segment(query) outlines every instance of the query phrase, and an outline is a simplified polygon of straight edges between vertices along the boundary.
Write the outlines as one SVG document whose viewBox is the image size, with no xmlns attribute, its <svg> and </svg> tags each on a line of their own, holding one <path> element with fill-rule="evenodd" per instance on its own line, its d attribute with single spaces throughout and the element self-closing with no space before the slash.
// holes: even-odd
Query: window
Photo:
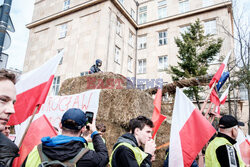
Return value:
<svg viewBox="0 0 250 167">
<path fill-rule="evenodd" d="M 165 0 L 158 2 L 158 17 L 159 19 L 167 17 L 167 1 Z"/>
<path fill-rule="evenodd" d="M 141 74 L 146 73 L 146 59 L 142 59 L 138 60 L 138 73 Z"/>
<path fill-rule="evenodd" d="M 128 71 L 131 71 L 132 73 L 132 57 L 128 56 Z"/>
<path fill-rule="evenodd" d="M 83 72 L 82 73 L 81 71 L 80 76 L 85 76 L 89 74 L 89 72 L 87 71 Z"/>
<path fill-rule="evenodd" d="M 183 26 L 185 27 L 180 27 L 180 33 L 185 34 L 183 33 L 189 32 L 189 30 L 190 26 Z"/>
<path fill-rule="evenodd" d="M 59 63 L 59 65 L 61 65 L 63 61 L 64 49 L 58 49 L 57 52 L 58 56 L 60 54 L 62 54 L 62 57 Z"/>
<path fill-rule="evenodd" d="M 166 56 L 162 56 L 158 58 L 160 59 L 159 60 L 158 69 L 161 70 L 166 70 L 168 66 L 167 61 L 168 57 Z"/>
<path fill-rule="evenodd" d="M 202 6 L 205 7 L 213 5 L 213 0 L 203 0 L 203 2 Z"/>
<path fill-rule="evenodd" d="M 54 95 L 58 95 L 60 84 L 60 76 L 55 76 L 57 77 L 54 77 L 52 85 L 52 94 Z"/>
<path fill-rule="evenodd" d="M 64 1 L 63 10 L 66 10 L 70 8 L 70 0 L 66 0 Z"/>
<path fill-rule="evenodd" d="M 239 89 L 240 95 L 240 99 L 243 100 L 248 100 L 248 91 L 246 87 L 244 86 L 246 85 L 240 84 Z"/>
<path fill-rule="evenodd" d="M 121 36 L 121 30 L 122 30 L 121 26 L 122 24 L 119 18 L 117 18 L 116 32 L 117 34 Z"/>
<path fill-rule="evenodd" d="M 145 7 L 140 7 L 139 10 L 139 24 L 145 23 L 147 19 L 147 6 L 143 6 Z"/>
<path fill-rule="evenodd" d="M 135 12 L 131 7 L 131 16 L 134 20 L 135 18 Z"/>
<path fill-rule="evenodd" d="M 205 35 L 211 34 L 210 35 L 216 34 L 216 20 L 210 20 L 212 21 L 208 21 L 204 23 L 205 33 Z"/>
<path fill-rule="evenodd" d="M 129 32 L 129 46 L 130 44 L 133 48 L 134 42 L 134 36 L 132 32 L 130 30 Z"/>
<path fill-rule="evenodd" d="M 184 13 L 189 11 L 189 0 L 179 0 L 179 11 L 180 13 Z"/>
<path fill-rule="evenodd" d="M 139 36 L 138 39 L 138 49 L 145 49 L 146 48 L 147 40 L 146 35 L 142 35 L 144 36 Z"/>
<path fill-rule="evenodd" d="M 116 46 L 115 49 L 115 57 L 114 61 L 119 64 L 120 64 L 120 48 Z"/>
<path fill-rule="evenodd" d="M 166 45 L 167 43 L 167 31 L 161 31 L 163 32 L 159 32 L 159 45 Z"/>
<path fill-rule="evenodd" d="M 60 26 L 60 30 L 59 39 L 62 38 L 66 37 L 67 31 L 67 24 L 66 23 L 61 25 Z"/>
</svg>

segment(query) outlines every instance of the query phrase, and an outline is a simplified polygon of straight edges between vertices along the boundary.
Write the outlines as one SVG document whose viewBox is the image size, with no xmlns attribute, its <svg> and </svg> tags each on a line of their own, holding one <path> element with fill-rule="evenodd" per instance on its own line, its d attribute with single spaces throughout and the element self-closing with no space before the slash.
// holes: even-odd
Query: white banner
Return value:
<svg viewBox="0 0 250 167">
<path fill-rule="evenodd" d="M 45 102 L 42 106 L 38 114 L 36 114 L 35 119 L 34 117 L 33 121 L 35 120 L 44 114 L 48 119 L 52 125 L 53 126 L 59 129 L 59 124 L 64 113 L 65 112 L 70 108 L 79 108 L 85 112 L 90 111 L 94 113 L 94 117 L 95 119 L 98 111 L 99 101 L 100 89 L 94 89 L 96 90 L 91 90 L 78 94 L 71 95 L 67 96 L 48 96 Z M 18 145 L 31 117 L 27 119 L 21 124 L 15 126 L 16 136 L 16 138 L 15 143 Z"/>
</svg>

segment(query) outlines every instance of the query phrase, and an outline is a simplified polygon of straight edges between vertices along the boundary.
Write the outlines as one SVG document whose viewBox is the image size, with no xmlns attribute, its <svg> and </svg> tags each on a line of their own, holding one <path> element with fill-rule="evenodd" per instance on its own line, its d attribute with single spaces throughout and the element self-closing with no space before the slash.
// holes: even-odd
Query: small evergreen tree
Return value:
<svg viewBox="0 0 250 167">
<path fill-rule="evenodd" d="M 215 39 L 210 35 L 204 35 L 204 31 L 199 19 L 194 23 L 190 25 L 187 32 L 181 34 L 181 38 L 175 38 L 175 42 L 179 50 L 177 56 L 179 60 L 178 62 L 178 66 L 170 66 L 170 72 L 172 76 L 173 81 L 177 81 L 177 80 L 200 76 L 207 74 L 208 67 L 210 62 L 213 61 L 217 53 L 219 53 L 223 41 L 219 38 Z M 199 92 L 203 89 L 197 86 L 193 86 L 186 89 L 184 93 L 189 97 L 196 100 L 196 101 L 200 109 L 199 98 Z"/>
</svg>

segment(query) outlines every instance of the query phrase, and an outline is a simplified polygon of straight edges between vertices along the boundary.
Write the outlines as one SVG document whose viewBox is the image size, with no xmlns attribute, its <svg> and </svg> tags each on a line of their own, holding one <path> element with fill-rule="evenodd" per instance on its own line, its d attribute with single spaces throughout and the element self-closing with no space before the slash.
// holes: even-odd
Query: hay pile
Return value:
<svg viewBox="0 0 250 167">
<path fill-rule="evenodd" d="M 107 130 L 104 136 L 106 140 L 107 147 L 110 155 L 111 154 L 113 145 L 115 144 L 118 137 L 125 133 L 128 126 L 128 122 L 129 120 L 138 116 L 143 115 L 151 118 L 154 106 L 153 105 L 153 100 L 151 96 L 143 91 L 135 89 L 127 89 L 127 84 L 131 84 L 126 78 L 120 75 L 115 74 L 111 73 L 98 73 L 92 75 L 74 78 L 69 79 L 64 81 L 61 87 L 59 94 L 62 95 L 68 95 L 73 94 L 80 93 L 87 90 L 87 77 L 91 77 L 95 78 L 102 79 L 104 84 L 111 78 L 112 79 L 122 81 L 119 85 L 114 83 L 114 88 L 120 88 L 118 89 L 102 89 L 100 95 L 99 106 L 98 110 L 97 121 L 106 124 Z M 165 143 L 169 141 L 170 128 L 170 124 L 164 121 L 157 134 L 156 142 L 157 146 Z M 156 160 L 153 164 L 154 167 L 162 166 L 166 148 L 162 148 L 156 152 Z M 166 105 L 162 105 L 162 114 L 169 115 Z M 98 82 L 95 87 L 99 89 Z"/>
</svg>

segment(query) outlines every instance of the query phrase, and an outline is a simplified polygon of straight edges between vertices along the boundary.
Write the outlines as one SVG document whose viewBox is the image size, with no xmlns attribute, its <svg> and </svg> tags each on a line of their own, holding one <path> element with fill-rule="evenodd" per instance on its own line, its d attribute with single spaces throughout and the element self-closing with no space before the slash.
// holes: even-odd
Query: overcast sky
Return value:
<svg viewBox="0 0 250 167">
<path fill-rule="evenodd" d="M 10 15 L 16 31 L 15 33 L 9 32 L 9 33 L 11 37 L 11 43 L 10 48 L 3 52 L 9 54 L 9 58 L 7 66 L 7 68 L 11 68 L 9 67 L 15 68 L 21 70 L 23 69 L 23 64 L 26 51 L 27 43 L 28 43 L 29 31 L 25 26 L 27 24 L 31 22 L 33 11 L 34 4 L 34 0 L 12 0 L 12 5 L 10 13 Z M 245 18 L 246 22 L 250 23 L 250 0 L 237 0 L 237 4 L 238 2 L 240 6 L 240 9 L 244 9 L 245 12 L 246 10 L 246 16 L 249 18 Z M 0 4 L 4 4 L 3 3 L 4 0 L 0 0 Z"/>
</svg>

